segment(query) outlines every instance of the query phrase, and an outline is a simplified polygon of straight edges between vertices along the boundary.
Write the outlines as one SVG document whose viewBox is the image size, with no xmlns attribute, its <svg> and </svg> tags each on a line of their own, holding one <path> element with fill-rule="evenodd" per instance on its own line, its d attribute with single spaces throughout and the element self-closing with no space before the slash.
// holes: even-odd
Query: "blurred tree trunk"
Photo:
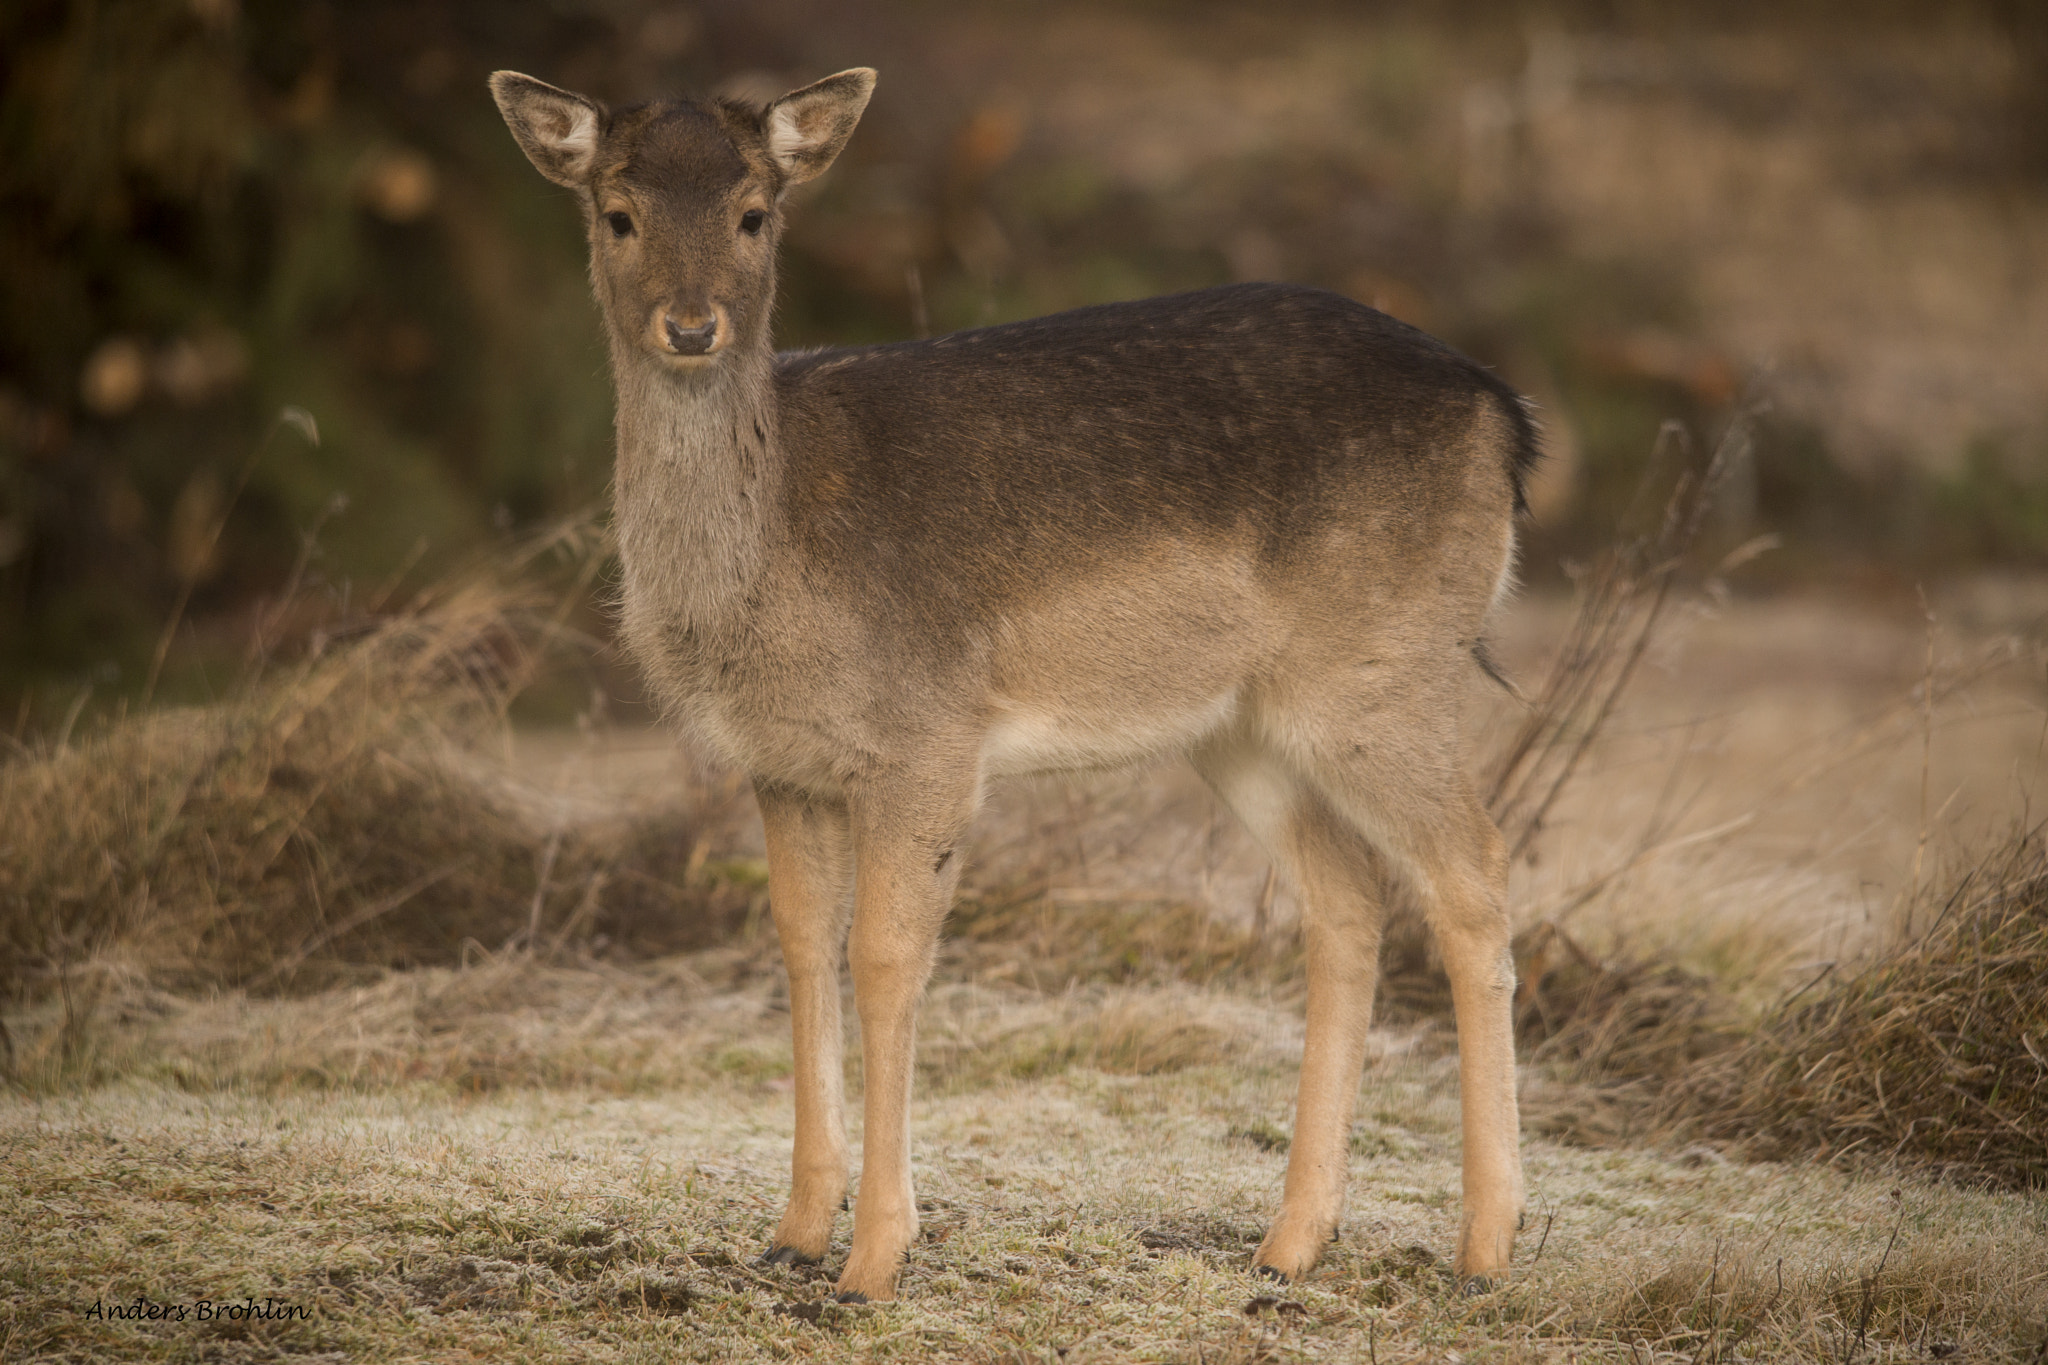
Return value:
<svg viewBox="0 0 2048 1365">
<path fill-rule="evenodd" d="M 2039 0 L 1993 0 L 1993 13 L 2013 45 L 2015 61 L 2012 116 L 2013 158 L 2016 169 L 2029 178 L 2048 178 L 2048 7 Z"/>
</svg>

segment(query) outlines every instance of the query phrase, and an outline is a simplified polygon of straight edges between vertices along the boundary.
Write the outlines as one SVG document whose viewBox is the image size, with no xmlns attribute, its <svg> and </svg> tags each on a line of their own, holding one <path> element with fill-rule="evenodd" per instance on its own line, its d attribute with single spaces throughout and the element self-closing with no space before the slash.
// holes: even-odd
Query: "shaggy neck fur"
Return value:
<svg viewBox="0 0 2048 1365">
<path fill-rule="evenodd" d="M 708 371 L 679 373 L 635 348 L 613 344 L 618 433 L 615 517 L 624 572 L 623 603 L 630 635 L 636 620 L 710 635 L 735 621 L 763 570 L 779 479 L 771 352 L 764 336 L 735 348 Z"/>
</svg>

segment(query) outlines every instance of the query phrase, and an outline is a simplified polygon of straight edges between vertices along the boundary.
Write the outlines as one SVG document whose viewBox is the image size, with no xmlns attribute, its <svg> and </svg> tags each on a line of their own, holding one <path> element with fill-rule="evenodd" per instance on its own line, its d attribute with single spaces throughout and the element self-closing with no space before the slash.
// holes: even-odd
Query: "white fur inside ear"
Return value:
<svg viewBox="0 0 2048 1365">
<path fill-rule="evenodd" d="M 577 104 L 559 110 L 564 126 L 557 131 L 555 140 L 558 147 L 579 172 L 587 169 L 595 155 L 598 136 L 598 121 L 595 111 L 585 105 Z"/>
<path fill-rule="evenodd" d="M 778 161 L 786 165 L 811 148 L 812 140 L 805 135 L 798 122 L 795 110 L 788 106 L 777 106 L 770 111 L 768 123 L 768 142 L 771 153 Z"/>
</svg>

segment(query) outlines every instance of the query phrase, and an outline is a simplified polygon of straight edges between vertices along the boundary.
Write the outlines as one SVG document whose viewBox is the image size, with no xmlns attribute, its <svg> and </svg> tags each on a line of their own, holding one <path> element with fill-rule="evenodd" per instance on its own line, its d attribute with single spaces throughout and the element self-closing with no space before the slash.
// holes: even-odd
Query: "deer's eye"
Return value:
<svg viewBox="0 0 2048 1365">
<path fill-rule="evenodd" d="M 606 214 L 606 219 L 615 237 L 625 237 L 633 231 L 633 222 L 629 214 L 615 211 Z"/>
<path fill-rule="evenodd" d="M 743 214 L 740 220 L 740 229 L 749 235 L 758 235 L 765 221 L 765 213 L 758 209 L 750 209 Z"/>
</svg>

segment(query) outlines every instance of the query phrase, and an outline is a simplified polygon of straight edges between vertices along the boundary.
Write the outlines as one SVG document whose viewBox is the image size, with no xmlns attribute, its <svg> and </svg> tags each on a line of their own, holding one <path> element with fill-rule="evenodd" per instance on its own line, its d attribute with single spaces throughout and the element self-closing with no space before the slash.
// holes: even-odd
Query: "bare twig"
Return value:
<svg viewBox="0 0 2048 1365">
<path fill-rule="evenodd" d="M 423 876 L 397 891 L 375 901 L 347 919 L 311 937 L 286 959 L 274 965 L 248 983 L 253 987 L 259 987 L 294 972 L 320 947 L 399 908 L 433 885 L 453 874 L 455 867 L 447 866 Z"/>
<path fill-rule="evenodd" d="M 1264 945 L 1268 935 L 1271 914 L 1277 889 L 1277 865 L 1269 860 L 1262 888 L 1255 904 L 1252 927 L 1252 936 L 1256 944 Z"/>
<path fill-rule="evenodd" d="M 1919 802 L 1919 827 L 1909 884 L 1905 895 L 1906 929 L 1910 934 L 1912 907 L 1918 897 L 1929 830 L 1928 810 L 1935 673 L 1935 618 L 1922 585 L 1917 589 L 1927 628 L 1926 664 L 1922 692 L 1922 739 Z"/>
<path fill-rule="evenodd" d="M 1749 455 L 1754 403 L 1737 411 L 1703 471 L 1687 468 L 1691 446 L 1681 427 L 1667 422 L 1640 483 L 1628 521 L 1641 524 L 1661 485 L 1670 484 L 1655 529 L 1626 533 L 1602 561 L 1583 576 L 1578 608 L 1549 672 L 1526 715 L 1495 760 L 1487 803 L 1509 840 L 1511 856 L 1521 856 L 1541 833 L 1547 818 L 1612 717 L 1658 631 L 1679 572 L 1729 471 Z"/>
<path fill-rule="evenodd" d="M 530 953 L 538 943 L 540 919 L 550 880 L 561 847 L 563 834 L 562 821 L 558 819 L 551 830 L 542 858 L 530 907 L 529 918 L 524 935 L 524 945 Z"/>
<path fill-rule="evenodd" d="M 281 410 L 242 466 L 234 487 L 208 531 L 204 550 L 182 574 L 179 591 L 153 654 L 142 692 L 142 705 L 146 707 L 151 701 L 169 651 L 204 566 L 210 559 L 226 527 L 229 516 L 245 490 L 261 457 L 278 431 L 289 425 L 316 447 L 321 443 L 314 418 L 303 409 L 289 406 Z"/>
<path fill-rule="evenodd" d="M 1864 1278 L 1863 1289 L 1863 1299 L 1858 1323 L 1856 1341 L 1858 1351 L 1862 1350 L 1866 1341 L 1867 1328 L 1874 1309 L 1876 1287 L 1897 1239 L 1903 1219 L 1903 1205 L 1901 1205 L 1898 1222 L 1894 1225 L 1878 1266 L 1872 1274 Z"/>
</svg>

